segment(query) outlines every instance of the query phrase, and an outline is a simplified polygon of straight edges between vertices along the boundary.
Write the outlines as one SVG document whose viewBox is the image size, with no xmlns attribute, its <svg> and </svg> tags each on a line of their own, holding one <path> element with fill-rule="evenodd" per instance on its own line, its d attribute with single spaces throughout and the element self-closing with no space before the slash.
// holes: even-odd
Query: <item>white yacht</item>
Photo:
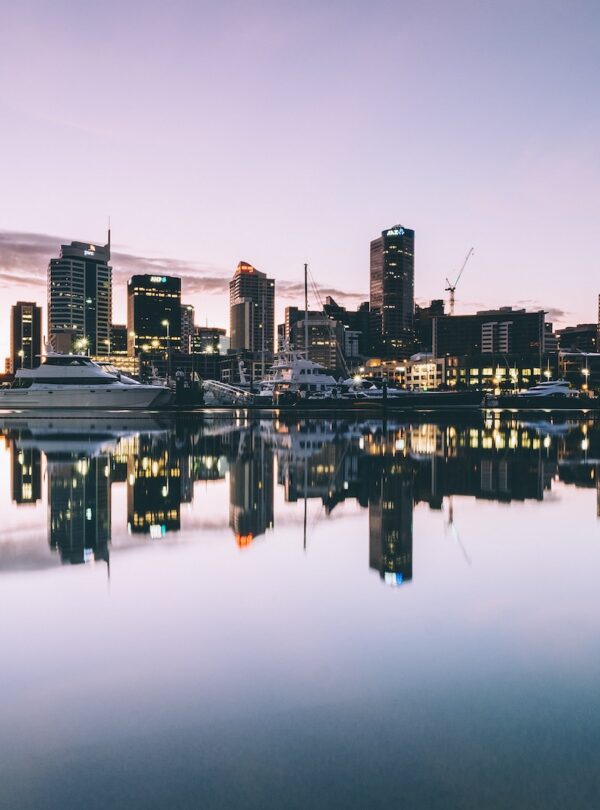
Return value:
<svg viewBox="0 0 600 810">
<path fill-rule="evenodd" d="M 552 396 L 577 397 L 578 393 L 570 388 L 567 380 L 549 380 L 541 382 L 518 394 L 517 397 L 547 397 Z"/>
<path fill-rule="evenodd" d="M 266 400 L 272 400 L 279 394 L 285 392 L 296 393 L 303 397 L 316 393 L 334 396 L 337 392 L 337 385 L 336 381 L 321 364 L 307 359 L 304 351 L 297 351 L 286 347 L 278 354 L 266 377 L 259 384 L 258 398 Z"/>
<path fill-rule="evenodd" d="M 168 405 L 173 397 L 170 389 L 165 386 L 145 385 L 130 379 L 123 380 L 118 371 L 111 372 L 85 355 L 64 355 L 56 353 L 48 353 L 38 368 L 18 370 L 13 384 L 9 389 L 0 389 L 0 409 L 22 410 L 39 409 L 150 409 Z"/>
</svg>

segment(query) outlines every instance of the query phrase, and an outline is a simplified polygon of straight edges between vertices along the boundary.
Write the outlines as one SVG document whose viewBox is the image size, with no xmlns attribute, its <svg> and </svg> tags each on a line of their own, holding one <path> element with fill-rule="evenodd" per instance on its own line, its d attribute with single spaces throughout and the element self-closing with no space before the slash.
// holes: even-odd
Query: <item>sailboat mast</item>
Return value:
<svg viewBox="0 0 600 810">
<path fill-rule="evenodd" d="M 309 333 L 308 324 L 308 267 L 306 263 L 304 265 L 304 282 L 305 304 L 304 332 L 304 341 L 305 347 L 306 357 L 308 360 L 309 352 L 308 337 Z"/>
</svg>

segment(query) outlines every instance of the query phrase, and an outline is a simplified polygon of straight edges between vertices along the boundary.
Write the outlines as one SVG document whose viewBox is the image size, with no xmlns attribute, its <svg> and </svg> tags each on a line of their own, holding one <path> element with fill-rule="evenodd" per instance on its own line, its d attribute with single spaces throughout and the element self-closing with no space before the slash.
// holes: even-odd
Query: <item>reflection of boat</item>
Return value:
<svg viewBox="0 0 600 810">
<path fill-rule="evenodd" d="M 19 369 L 11 389 L 0 390 L 0 408 L 25 410 L 34 409 L 75 409 L 80 408 L 103 409 L 145 409 L 168 405 L 172 396 L 169 389 L 162 386 L 144 385 L 131 379 L 122 380 L 118 372 L 110 372 L 84 355 L 65 355 L 50 353 L 44 359 L 41 365 L 34 369 Z"/>
<path fill-rule="evenodd" d="M 154 418 L 141 416 L 131 419 L 115 417 L 70 418 L 65 420 L 48 418 L 0 417 L 0 429 L 16 433 L 15 440 L 20 449 L 34 449 L 44 452 L 48 458 L 64 458 L 74 455 L 85 455 L 90 457 L 115 448 L 119 440 L 136 434 L 164 433 L 165 429 Z"/>
</svg>

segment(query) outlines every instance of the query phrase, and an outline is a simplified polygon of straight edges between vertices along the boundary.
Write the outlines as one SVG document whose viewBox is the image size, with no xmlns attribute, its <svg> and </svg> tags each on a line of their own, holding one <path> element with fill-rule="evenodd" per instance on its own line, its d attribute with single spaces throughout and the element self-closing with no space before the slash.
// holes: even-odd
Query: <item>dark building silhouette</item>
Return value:
<svg viewBox="0 0 600 810">
<path fill-rule="evenodd" d="M 110 331 L 110 354 L 123 356 L 128 354 L 127 325 L 118 325 L 112 324 Z"/>
<path fill-rule="evenodd" d="M 10 362 L 12 374 L 22 368 L 30 369 L 39 366 L 42 349 L 41 308 L 32 302 L 17 302 L 11 309 L 11 339 Z"/>
<path fill-rule="evenodd" d="M 128 281 L 128 314 L 127 318 L 128 340 L 128 350 L 130 355 L 138 355 L 140 351 L 176 352 L 181 350 L 182 325 L 181 316 L 181 279 L 177 277 L 156 275 L 135 275 Z"/>
<path fill-rule="evenodd" d="M 48 336 L 55 350 L 64 350 L 70 348 L 69 344 L 78 351 L 86 351 L 93 355 L 108 355 L 110 336 L 110 328 L 112 317 L 112 269 L 110 265 L 110 231 L 108 242 L 105 246 L 79 242 L 62 245 L 59 258 L 51 259 L 48 270 Z"/>
<path fill-rule="evenodd" d="M 546 328 L 545 315 L 544 311 L 530 312 L 510 307 L 503 307 L 497 310 L 480 311 L 473 315 L 448 316 L 437 316 L 433 318 L 433 352 L 435 356 L 488 355 L 498 354 L 534 355 L 546 352 L 545 342 Z"/>
<path fill-rule="evenodd" d="M 560 350 L 567 351 L 577 351 L 594 353 L 598 351 L 597 332 L 597 324 L 578 324 L 577 326 L 567 327 L 557 332 L 559 346 Z"/>
<path fill-rule="evenodd" d="M 193 306 L 188 304 L 182 304 L 181 309 L 181 352 L 184 354 L 191 354 L 193 349 L 193 343 L 195 327 L 195 311 Z"/>
<path fill-rule="evenodd" d="M 377 316 L 379 351 L 382 357 L 403 358 L 410 356 L 414 348 L 414 267 L 415 231 L 398 225 L 382 231 L 382 235 L 370 243 L 370 310 Z"/>
<path fill-rule="evenodd" d="M 415 335 L 416 351 L 425 352 L 432 352 L 433 344 L 433 317 L 444 316 L 444 303 L 443 299 L 433 299 L 429 306 L 425 306 L 415 305 L 414 327 Z"/>
</svg>

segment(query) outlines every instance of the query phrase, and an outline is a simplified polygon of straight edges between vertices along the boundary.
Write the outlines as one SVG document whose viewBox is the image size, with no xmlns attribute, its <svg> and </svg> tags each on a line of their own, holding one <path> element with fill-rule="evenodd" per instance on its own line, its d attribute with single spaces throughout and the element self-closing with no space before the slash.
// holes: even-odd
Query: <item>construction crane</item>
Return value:
<svg viewBox="0 0 600 810">
<path fill-rule="evenodd" d="M 465 258 L 463 263 L 453 285 L 446 276 L 446 282 L 448 286 L 444 290 L 450 292 L 450 315 L 454 315 L 455 303 L 455 291 L 459 281 L 468 261 L 474 252 L 474 248 L 471 247 Z"/>
</svg>

